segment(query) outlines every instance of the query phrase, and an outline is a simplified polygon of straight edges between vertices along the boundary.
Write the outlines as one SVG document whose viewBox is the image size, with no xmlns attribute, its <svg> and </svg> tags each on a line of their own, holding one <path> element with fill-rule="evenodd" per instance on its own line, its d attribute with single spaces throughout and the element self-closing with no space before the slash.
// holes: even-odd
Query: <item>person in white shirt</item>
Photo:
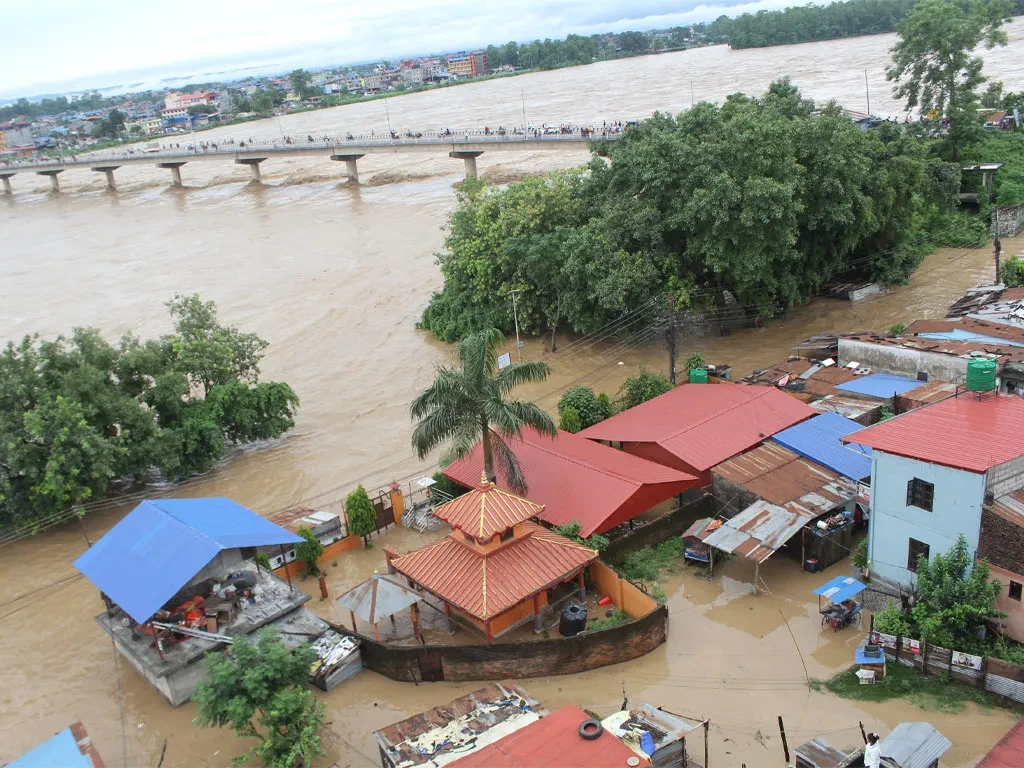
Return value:
<svg viewBox="0 0 1024 768">
<path fill-rule="evenodd" d="M 864 755 L 864 764 L 865 768 L 880 768 L 881 755 L 879 743 L 879 737 L 877 733 L 868 733 L 868 743 L 865 748 Z"/>
</svg>

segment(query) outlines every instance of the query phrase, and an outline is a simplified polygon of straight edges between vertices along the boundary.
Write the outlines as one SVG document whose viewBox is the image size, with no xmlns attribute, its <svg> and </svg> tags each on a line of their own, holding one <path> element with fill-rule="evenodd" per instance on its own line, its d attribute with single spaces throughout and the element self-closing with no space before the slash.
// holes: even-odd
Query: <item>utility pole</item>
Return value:
<svg viewBox="0 0 1024 768">
<path fill-rule="evenodd" d="M 693 81 L 691 80 L 688 82 L 690 83 L 691 97 L 691 108 L 693 107 L 695 102 L 694 99 L 694 92 Z"/>
<path fill-rule="evenodd" d="M 524 130 L 526 128 L 527 122 L 525 106 L 525 96 L 524 89 L 521 88 L 521 98 L 523 121 Z"/>
<path fill-rule="evenodd" d="M 867 69 L 864 70 L 865 87 L 867 106 L 867 112 L 869 118 L 871 115 L 870 104 L 870 100 L 868 78 Z"/>
<path fill-rule="evenodd" d="M 669 349 L 669 380 L 672 386 L 676 385 L 676 351 L 677 344 L 676 323 L 675 306 L 676 300 L 674 295 L 668 295 L 668 327 L 666 333 L 666 338 Z"/>
<path fill-rule="evenodd" d="M 995 278 L 994 285 L 1000 283 L 1000 259 L 1001 251 L 1000 228 L 1000 209 L 997 205 L 995 212 L 995 225 L 994 248 L 995 270 Z"/>
<path fill-rule="evenodd" d="M 389 110 L 388 103 L 388 98 L 384 98 L 384 103 L 386 111 L 387 121 L 388 126 L 389 138 L 393 138 L 393 134 L 391 126 Z"/>
<path fill-rule="evenodd" d="M 516 341 L 518 362 L 522 362 L 522 357 L 521 352 L 523 345 L 520 339 L 516 302 L 516 294 L 522 289 L 515 289 L 508 292 L 512 297 L 516 337 Z"/>
</svg>

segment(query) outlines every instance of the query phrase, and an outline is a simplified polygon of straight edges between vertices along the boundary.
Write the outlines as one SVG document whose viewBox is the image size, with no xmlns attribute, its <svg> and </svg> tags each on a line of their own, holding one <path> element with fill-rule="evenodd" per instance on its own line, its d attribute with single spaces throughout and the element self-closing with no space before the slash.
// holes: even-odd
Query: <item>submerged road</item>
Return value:
<svg viewBox="0 0 1024 768">
<path fill-rule="evenodd" d="M 19 173 L 33 173 L 50 177 L 52 191 L 59 191 L 58 175 L 68 170 L 84 169 L 105 174 L 109 189 L 116 189 L 114 172 L 124 165 L 147 165 L 172 171 L 172 186 L 182 186 L 181 167 L 192 162 L 230 161 L 249 166 L 253 180 L 260 181 L 260 164 L 273 157 L 324 157 L 336 161 L 345 161 L 348 179 L 358 182 L 357 160 L 369 154 L 430 153 L 448 152 L 450 158 L 464 160 L 467 178 L 476 177 L 476 158 L 486 151 L 527 152 L 542 150 L 585 150 L 592 140 L 613 141 L 618 135 L 613 133 L 584 133 L 578 130 L 570 133 L 536 134 L 507 133 L 503 135 L 482 133 L 427 137 L 361 137 L 343 140 L 329 137 L 307 140 L 281 138 L 244 140 L 238 142 L 196 141 L 193 135 L 185 148 L 127 149 L 90 153 L 84 157 L 36 158 L 0 165 L 0 177 L 5 193 L 12 194 L 11 178 Z"/>
</svg>

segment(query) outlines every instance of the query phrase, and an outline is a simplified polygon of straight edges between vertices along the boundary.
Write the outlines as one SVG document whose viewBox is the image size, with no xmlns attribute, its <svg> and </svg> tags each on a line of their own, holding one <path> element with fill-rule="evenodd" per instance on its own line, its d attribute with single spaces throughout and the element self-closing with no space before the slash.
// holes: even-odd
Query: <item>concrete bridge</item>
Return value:
<svg viewBox="0 0 1024 768">
<path fill-rule="evenodd" d="M 368 154 L 435 153 L 447 152 L 450 158 L 464 161 L 466 178 L 475 178 L 477 174 L 476 159 L 485 152 L 513 152 L 586 150 L 591 140 L 615 140 L 616 134 L 593 133 L 588 134 L 577 131 L 571 133 L 545 134 L 528 133 L 488 134 L 468 134 L 413 138 L 361 137 L 343 140 L 334 139 L 288 140 L 284 139 L 244 140 L 237 143 L 215 139 L 199 142 L 194 135 L 188 135 L 186 148 L 143 149 L 141 145 L 110 151 L 95 152 L 73 159 L 29 159 L 0 164 L 0 177 L 5 193 L 12 194 L 11 178 L 20 173 L 31 173 L 49 177 L 53 192 L 59 191 L 58 176 L 68 170 L 83 169 L 104 174 L 109 189 L 116 190 L 115 171 L 124 166 L 150 166 L 171 171 L 171 186 L 182 187 L 182 167 L 193 162 L 232 162 L 248 166 L 254 181 L 261 181 L 260 165 L 274 157 L 322 157 L 345 163 L 348 180 L 358 183 L 358 160 Z"/>
</svg>

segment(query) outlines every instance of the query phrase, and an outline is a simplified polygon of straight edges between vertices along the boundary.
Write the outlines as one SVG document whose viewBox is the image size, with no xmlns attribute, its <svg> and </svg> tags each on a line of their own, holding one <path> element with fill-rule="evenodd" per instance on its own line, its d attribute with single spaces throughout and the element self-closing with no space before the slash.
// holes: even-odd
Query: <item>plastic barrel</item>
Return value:
<svg viewBox="0 0 1024 768">
<path fill-rule="evenodd" d="M 967 365 L 966 385 L 969 390 L 982 392 L 993 390 L 996 385 L 996 364 L 993 360 L 981 358 L 972 358 Z"/>
<path fill-rule="evenodd" d="M 586 628 L 587 615 L 587 611 L 586 607 L 574 601 L 569 601 L 562 609 L 559 624 L 559 632 L 564 637 L 569 637 L 577 635 Z"/>
</svg>

